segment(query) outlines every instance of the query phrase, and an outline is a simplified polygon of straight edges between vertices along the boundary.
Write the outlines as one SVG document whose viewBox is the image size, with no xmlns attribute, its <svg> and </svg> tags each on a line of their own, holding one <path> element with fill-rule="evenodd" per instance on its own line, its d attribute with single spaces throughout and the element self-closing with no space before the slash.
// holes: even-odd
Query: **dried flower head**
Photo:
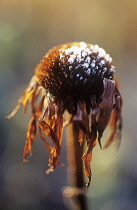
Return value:
<svg viewBox="0 0 137 210">
<path fill-rule="evenodd" d="M 122 99 L 118 89 L 118 86 L 114 76 L 115 67 L 112 63 L 112 58 L 101 48 L 97 45 L 87 44 L 83 42 L 77 43 L 78 42 L 63 44 L 52 49 L 44 56 L 39 65 L 35 68 L 35 73 L 30 82 L 29 86 L 21 96 L 15 108 L 8 118 L 10 118 L 16 113 L 22 103 L 25 112 L 28 101 L 31 106 L 31 118 L 28 127 L 26 144 L 24 150 L 24 161 L 27 161 L 27 156 L 32 153 L 32 145 L 36 135 L 36 127 L 38 130 L 39 136 L 40 136 L 49 152 L 49 165 L 50 167 L 47 171 L 47 173 L 52 172 L 59 163 L 59 159 L 62 141 L 62 128 L 73 121 L 77 121 L 79 128 L 79 139 L 76 139 L 82 144 L 85 140 L 87 143 L 87 149 L 83 155 L 82 158 L 84 166 L 84 171 L 89 179 L 87 186 L 89 186 L 91 179 L 91 173 L 90 164 L 92 156 L 92 150 L 98 141 L 101 148 L 101 139 L 104 131 L 108 124 L 111 126 L 111 131 L 110 136 L 105 145 L 104 148 L 108 147 L 115 140 L 119 145 L 121 134 L 121 115 Z M 64 113 L 66 109 L 72 116 L 69 122 L 65 121 L 65 117 Z M 46 139 L 44 133 L 52 140 L 53 146 L 50 145 Z M 39 95 L 41 95 L 41 99 L 38 100 Z"/>
</svg>

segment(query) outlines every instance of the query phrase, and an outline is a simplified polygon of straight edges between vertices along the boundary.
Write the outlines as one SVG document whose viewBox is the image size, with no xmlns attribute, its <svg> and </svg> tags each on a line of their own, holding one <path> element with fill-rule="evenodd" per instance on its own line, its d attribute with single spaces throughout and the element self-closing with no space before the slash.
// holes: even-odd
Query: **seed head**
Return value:
<svg viewBox="0 0 137 210">
<path fill-rule="evenodd" d="M 40 63 L 37 67 L 35 71 L 36 76 L 39 84 L 43 86 L 50 94 L 58 100 L 62 100 L 64 108 L 68 110 L 72 114 L 76 114 L 77 108 L 77 102 L 87 101 L 86 102 L 90 101 L 90 97 L 94 95 L 100 100 L 100 98 L 103 92 L 103 79 L 105 78 L 109 79 L 113 79 L 115 68 L 112 64 L 112 58 L 101 48 L 97 45 L 93 45 L 82 42 L 79 43 L 75 42 L 73 43 L 69 43 L 58 46 L 49 51 L 43 58 Z"/>
</svg>

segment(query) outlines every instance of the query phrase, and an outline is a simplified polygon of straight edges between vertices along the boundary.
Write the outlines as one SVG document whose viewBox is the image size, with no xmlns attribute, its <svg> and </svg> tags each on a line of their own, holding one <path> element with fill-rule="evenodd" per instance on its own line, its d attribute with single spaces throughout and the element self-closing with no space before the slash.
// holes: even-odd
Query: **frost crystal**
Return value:
<svg viewBox="0 0 137 210">
<path fill-rule="evenodd" d="M 91 67 L 94 68 L 95 66 L 95 62 L 97 61 L 93 60 L 91 64 Z"/>
<path fill-rule="evenodd" d="M 88 68 L 89 66 L 89 64 L 88 63 L 84 63 L 83 66 L 84 68 Z"/>
<path fill-rule="evenodd" d="M 90 75 L 91 73 L 91 69 L 89 67 L 88 70 L 86 72 L 87 75 Z"/>
<path fill-rule="evenodd" d="M 90 64 L 91 60 L 91 59 L 88 55 L 86 59 L 85 58 L 85 62 L 86 62 Z"/>
<path fill-rule="evenodd" d="M 72 63 L 76 60 L 74 59 L 78 60 L 76 61 L 80 63 L 82 60 L 81 54 L 82 50 L 86 51 L 85 50 L 87 46 L 88 45 L 83 42 L 80 42 L 80 46 L 79 47 L 77 46 L 71 46 L 70 48 L 64 49 L 60 49 L 60 59 L 62 60 L 64 56 L 64 52 L 65 54 L 65 55 L 69 57 L 68 59 L 68 63 L 70 64 L 74 64 Z M 90 51 L 89 49 L 89 53 L 91 53 Z"/>
</svg>

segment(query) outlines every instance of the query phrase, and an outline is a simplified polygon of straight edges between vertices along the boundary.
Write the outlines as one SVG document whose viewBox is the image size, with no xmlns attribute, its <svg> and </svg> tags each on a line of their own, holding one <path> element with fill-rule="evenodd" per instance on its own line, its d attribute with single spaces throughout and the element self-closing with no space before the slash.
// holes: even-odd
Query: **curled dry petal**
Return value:
<svg viewBox="0 0 137 210">
<path fill-rule="evenodd" d="M 47 171 L 47 173 L 52 172 L 59 163 L 59 159 L 61 147 L 62 139 L 63 120 L 63 115 L 62 108 L 61 104 L 58 104 L 58 106 L 52 106 L 53 105 L 52 103 L 54 102 L 51 102 L 51 106 L 51 110 L 46 109 L 46 112 L 48 112 L 48 119 L 46 119 L 45 115 L 46 116 L 47 116 L 45 112 L 42 117 L 39 120 L 39 125 L 40 127 L 44 132 L 53 142 L 53 147 L 50 147 L 49 165 L 50 167 Z M 52 112 L 52 116 L 51 114 Z M 47 122 L 45 121 L 47 120 Z"/>
<path fill-rule="evenodd" d="M 115 88 L 115 82 L 112 80 L 106 79 L 105 77 L 104 82 L 104 90 L 101 104 L 100 105 L 100 113 L 99 115 L 97 127 L 98 131 L 98 140 L 101 147 L 102 147 L 101 144 L 101 138 L 105 129 L 107 126 L 109 122 L 113 108 L 113 100 Z"/>
<path fill-rule="evenodd" d="M 115 140 L 117 144 L 117 147 L 118 149 L 121 142 L 121 138 L 122 122 L 121 110 L 122 108 L 122 98 L 118 90 L 117 85 L 115 88 L 115 93 L 116 103 L 114 107 L 115 107 L 112 112 L 112 115 L 110 121 L 111 131 L 110 136 L 104 146 L 104 148 L 106 148 Z"/>
</svg>

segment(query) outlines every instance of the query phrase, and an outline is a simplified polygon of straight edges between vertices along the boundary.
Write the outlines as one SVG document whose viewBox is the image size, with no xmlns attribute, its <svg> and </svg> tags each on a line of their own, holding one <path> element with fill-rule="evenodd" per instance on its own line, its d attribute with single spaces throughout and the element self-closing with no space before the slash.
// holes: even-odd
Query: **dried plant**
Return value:
<svg viewBox="0 0 137 210">
<path fill-rule="evenodd" d="M 75 140 L 82 144 L 86 141 L 87 148 L 82 157 L 85 173 L 88 178 L 87 187 L 90 185 L 91 179 L 91 171 L 90 164 L 92 157 L 92 150 L 98 142 L 102 149 L 101 141 L 102 135 L 108 124 L 111 126 L 110 136 L 103 147 L 106 148 L 114 141 L 119 145 L 120 144 L 122 121 L 121 115 L 122 99 L 118 89 L 118 86 L 114 76 L 115 67 L 112 63 L 112 58 L 103 49 L 98 47 L 98 45 L 87 44 L 83 42 L 79 43 L 75 42 L 61 45 L 53 48 L 45 55 L 37 67 L 28 87 L 21 96 L 15 108 L 8 118 L 10 118 L 16 113 L 22 103 L 25 113 L 28 102 L 30 103 L 31 109 L 31 115 L 27 133 L 27 138 L 24 150 L 24 161 L 27 161 L 28 155 L 32 153 L 32 145 L 36 137 L 36 131 L 38 128 L 38 134 L 43 141 L 49 153 L 49 168 L 46 173 L 54 171 L 55 167 L 60 164 L 59 160 L 62 141 L 62 133 L 63 127 L 73 122 L 77 122 L 78 131 L 78 139 Z M 65 110 L 71 114 L 71 119 L 65 119 Z M 46 138 L 47 135 L 53 143 L 53 145 L 49 144 Z"/>
</svg>

